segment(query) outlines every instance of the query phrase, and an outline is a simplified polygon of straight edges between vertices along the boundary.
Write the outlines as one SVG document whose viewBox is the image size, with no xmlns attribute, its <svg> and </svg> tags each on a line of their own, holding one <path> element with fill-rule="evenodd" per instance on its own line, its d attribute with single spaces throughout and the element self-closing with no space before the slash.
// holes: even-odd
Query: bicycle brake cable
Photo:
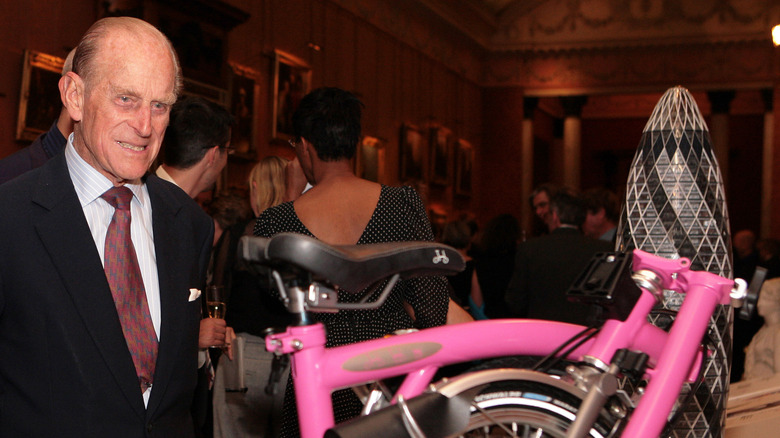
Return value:
<svg viewBox="0 0 780 438">
<path fill-rule="evenodd" d="M 551 367 L 560 362 L 561 358 L 566 357 L 573 351 L 598 333 L 600 329 L 594 326 L 589 326 L 579 332 L 563 343 L 557 348 L 534 365 L 531 369 L 534 370 L 547 373 Z M 582 339 L 571 347 L 561 356 L 557 356 L 559 353 L 576 340 L 582 337 Z M 552 358 L 553 360 L 543 368 L 546 362 L 551 360 Z"/>
</svg>

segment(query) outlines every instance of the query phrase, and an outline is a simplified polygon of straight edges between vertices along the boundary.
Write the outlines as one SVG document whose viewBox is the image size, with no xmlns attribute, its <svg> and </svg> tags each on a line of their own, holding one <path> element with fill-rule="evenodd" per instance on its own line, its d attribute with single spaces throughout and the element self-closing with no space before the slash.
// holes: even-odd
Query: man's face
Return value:
<svg viewBox="0 0 780 438">
<path fill-rule="evenodd" d="M 133 35 L 116 31 L 102 42 L 96 55 L 94 72 L 88 83 L 79 79 L 82 89 L 82 104 L 74 141 L 75 148 L 86 161 L 116 185 L 127 182 L 137 182 L 147 171 L 158 153 L 169 118 L 170 109 L 175 100 L 175 70 L 173 60 L 163 41 L 146 35 Z"/>
<path fill-rule="evenodd" d="M 595 212 L 588 210 L 586 212 L 585 220 L 582 226 L 583 233 L 588 237 L 599 238 L 600 236 L 600 230 L 604 223 L 605 219 L 605 212 L 603 208 Z"/>
<path fill-rule="evenodd" d="M 543 191 L 538 193 L 533 197 L 532 202 L 535 214 L 543 221 L 546 223 L 549 223 L 550 215 L 550 200 L 547 192 Z"/>
</svg>

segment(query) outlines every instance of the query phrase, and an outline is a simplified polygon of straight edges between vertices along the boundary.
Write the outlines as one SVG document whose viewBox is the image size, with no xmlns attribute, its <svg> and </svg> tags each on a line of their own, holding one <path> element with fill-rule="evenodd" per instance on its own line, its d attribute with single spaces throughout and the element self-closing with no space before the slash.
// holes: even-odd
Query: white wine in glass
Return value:
<svg viewBox="0 0 780 438">
<path fill-rule="evenodd" d="M 206 294 L 206 301 L 208 313 L 210 318 L 215 318 L 224 319 L 226 312 L 226 303 L 225 290 L 223 286 L 217 286 L 213 285 L 207 287 Z"/>
<path fill-rule="evenodd" d="M 207 301 L 207 306 L 210 319 L 211 318 L 225 319 L 226 308 L 226 304 L 221 301 Z"/>
</svg>

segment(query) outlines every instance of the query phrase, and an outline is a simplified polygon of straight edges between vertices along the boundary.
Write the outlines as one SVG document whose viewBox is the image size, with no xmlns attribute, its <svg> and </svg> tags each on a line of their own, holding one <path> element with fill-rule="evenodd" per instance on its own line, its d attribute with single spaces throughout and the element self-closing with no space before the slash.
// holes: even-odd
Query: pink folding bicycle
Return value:
<svg viewBox="0 0 780 438">
<path fill-rule="evenodd" d="M 290 357 L 302 438 L 341 437 L 592 437 L 658 437 L 670 423 L 683 382 L 701 382 L 701 364 L 708 351 L 702 344 L 711 314 L 720 303 L 739 306 L 747 294 L 744 280 L 731 280 L 706 272 L 690 271 L 688 258 L 669 260 L 638 250 L 625 254 L 599 254 L 569 292 L 572 298 L 601 309 L 604 322 L 600 327 L 587 327 L 564 323 L 525 319 L 488 320 L 400 333 L 390 337 L 325 349 L 325 327 L 311 321 L 310 312 L 378 308 L 399 278 L 453 274 L 463 268 L 463 260 L 453 248 L 433 242 L 412 242 L 333 247 L 301 234 L 280 234 L 271 238 L 243 237 L 239 255 L 270 277 L 288 310 L 296 317 L 296 324 L 266 337 L 267 350 Z M 543 357 L 534 368 L 487 367 L 431 383 L 438 369 L 450 364 L 517 356 Z M 335 426 L 330 394 L 333 390 L 352 387 L 365 401 L 363 416 Z M 666 288 L 686 295 L 669 332 L 650 324 L 646 319 Z M 391 278 L 376 302 L 338 303 L 338 293 L 361 290 L 386 278 Z M 640 388 L 630 393 L 619 388 L 618 379 L 632 379 Z M 403 375 L 401 383 L 392 389 L 382 379 Z"/>
</svg>

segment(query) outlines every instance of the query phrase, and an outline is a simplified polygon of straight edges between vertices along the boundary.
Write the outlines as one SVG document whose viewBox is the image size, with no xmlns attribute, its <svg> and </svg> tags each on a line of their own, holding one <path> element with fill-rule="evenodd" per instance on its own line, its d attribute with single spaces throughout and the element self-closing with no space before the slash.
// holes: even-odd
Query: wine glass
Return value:
<svg viewBox="0 0 780 438">
<path fill-rule="evenodd" d="M 211 285 L 206 288 L 206 303 L 209 317 L 212 318 L 224 319 L 226 312 L 226 303 L 225 290 L 224 286 Z M 209 348 L 219 348 L 226 352 L 227 348 L 227 345 L 222 346 L 213 346 Z"/>
<path fill-rule="evenodd" d="M 208 313 L 210 318 L 215 318 L 224 319 L 226 311 L 225 292 L 224 286 L 219 286 L 213 285 L 207 287 L 206 293 L 206 297 Z"/>
</svg>

